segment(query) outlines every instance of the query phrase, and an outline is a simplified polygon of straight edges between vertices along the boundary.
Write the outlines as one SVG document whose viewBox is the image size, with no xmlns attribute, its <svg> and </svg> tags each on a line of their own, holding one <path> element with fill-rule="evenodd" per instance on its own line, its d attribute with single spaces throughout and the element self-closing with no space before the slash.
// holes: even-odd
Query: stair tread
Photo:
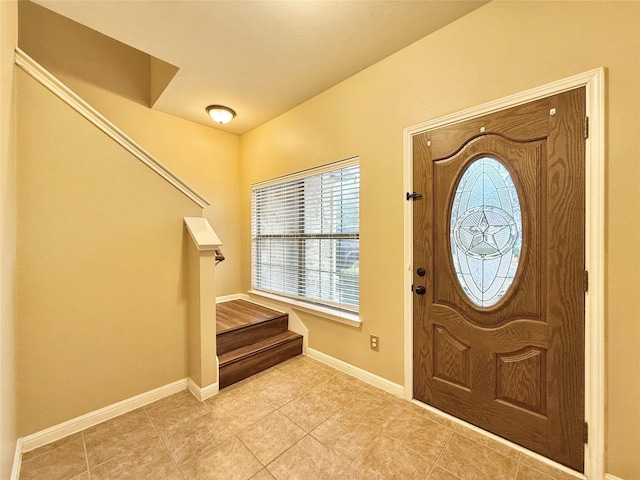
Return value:
<svg viewBox="0 0 640 480">
<path fill-rule="evenodd" d="M 219 356 L 219 362 L 220 366 L 226 365 L 250 356 L 254 355 L 277 346 L 302 337 L 301 335 L 291 331 L 286 331 L 255 343 L 230 351 Z"/>
<path fill-rule="evenodd" d="M 287 314 L 243 300 L 235 300 L 227 302 L 219 303 L 216 307 L 216 320 L 217 334 L 222 334 L 234 331 L 254 325 L 274 320 L 287 315 Z"/>
</svg>

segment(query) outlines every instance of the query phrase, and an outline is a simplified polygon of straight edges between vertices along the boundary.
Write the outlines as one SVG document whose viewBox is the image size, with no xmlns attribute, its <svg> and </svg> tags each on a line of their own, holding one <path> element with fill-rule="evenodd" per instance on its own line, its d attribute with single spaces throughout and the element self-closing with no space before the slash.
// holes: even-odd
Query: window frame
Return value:
<svg viewBox="0 0 640 480">
<path fill-rule="evenodd" d="M 360 166 L 359 157 L 355 156 L 350 158 L 267 180 L 251 185 L 251 287 L 250 294 L 257 295 L 288 304 L 293 308 L 312 313 L 318 314 L 336 321 L 353 325 L 360 325 L 359 312 L 360 301 L 359 290 L 359 283 L 360 277 L 358 265 L 358 300 L 357 305 L 350 304 L 346 309 L 344 304 L 335 303 L 330 300 L 289 294 L 258 286 L 256 276 L 257 265 L 256 261 L 258 237 L 255 232 L 256 212 L 256 192 L 262 190 L 310 178 L 356 166 L 358 167 L 358 175 L 360 179 Z M 328 234 L 306 234 L 301 229 L 299 238 L 303 240 L 311 238 L 336 239 L 344 238 L 357 241 L 359 254 L 360 224 L 360 195 L 361 187 L 360 180 L 358 180 L 358 204 L 357 232 Z M 303 261 L 299 259 L 298 264 L 301 273 L 305 271 Z M 333 274 L 337 274 L 338 270 L 336 268 Z M 305 205 L 303 200 L 300 205 Z"/>
</svg>

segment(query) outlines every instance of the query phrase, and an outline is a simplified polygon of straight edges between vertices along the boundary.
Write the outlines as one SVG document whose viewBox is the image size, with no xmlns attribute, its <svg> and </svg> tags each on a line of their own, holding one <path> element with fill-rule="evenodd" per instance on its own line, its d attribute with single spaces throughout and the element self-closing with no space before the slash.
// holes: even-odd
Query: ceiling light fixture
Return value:
<svg viewBox="0 0 640 480">
<path fill-rule="evenodd" d="M 236 115 L 235 111 L 227 107 L 220 105 L 211 105 L 206 108 L 207 113 L 209 114 L 214 121 L 220 124 L 225 124 L 231 121 Z"/>
</svg>

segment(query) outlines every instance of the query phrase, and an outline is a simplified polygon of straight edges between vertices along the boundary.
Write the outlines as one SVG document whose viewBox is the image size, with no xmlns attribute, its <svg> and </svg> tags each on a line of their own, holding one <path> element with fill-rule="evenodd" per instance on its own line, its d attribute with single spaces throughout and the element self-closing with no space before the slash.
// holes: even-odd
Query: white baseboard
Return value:
<svg viewBox="0 0 640 480">
<path fill-rule="evenodd" d="M 21 453 L 27 452 L 88 428 L 166 397 L 184 390 L 188 388 L 188 379 L 183 379 L 138 395 L 95 411 L 89 413 L 19 439 L 21 443 Z"/>
<path fill-rule="evenodd" d="M 220 296 L 216 297 L 216 303 L 222 303 L 235 300 L 244 299 L 248 299 L 248 296 L 244 294 L 236 293 L 238 294 L 233 294 L 224 296 Z"/>
<path fill-rule="evenodd" d="M 614 475 L 609 474 L 605 474 L 604 480 L 623 480 L 622 478 L 614 476 Z"/>
<path fill-rule="evenodd" d="M 314 349 L 308 348 L 306 355 L 334 368 L 361 380 L 366 383 L 381 389 L 396 396 L 403 397 L 404 393 L 404 387 L 372 373 L 331 356 Z"/>
<path fill-rule="evenodd" d="M 22 438 L 17 438 L 16 446 L 10 480 L 19 480 L 21 467 L 22 451 Z"/>
<path fill-rule="evenodd" d="M 219 391 L 219 383 L 217 382 L 213 384 L 203 388 L 199 387 L 190 377 L 188 380 L 188 388 L 194 397 L 201 401 L 203 401 L 216 395 Z"/>
</svg>

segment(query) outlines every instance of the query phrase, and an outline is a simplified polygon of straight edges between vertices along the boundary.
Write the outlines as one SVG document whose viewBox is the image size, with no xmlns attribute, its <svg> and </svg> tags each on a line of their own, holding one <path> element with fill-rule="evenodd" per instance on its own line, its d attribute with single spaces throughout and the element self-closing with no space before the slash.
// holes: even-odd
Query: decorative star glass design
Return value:
<svg viewBox="0 0 640 480">
<path fill-rule="evenodd" d="M 482 157 L 472 162 L 461 177 L 455 192 L 450 221 L 450 246 L 455 273 L 464 292 L 473 303 L 481 307 L 490 307 L 497 304 L 510 288 L 517 271 L 522 243 L 522 224 L 520 203 L 515 185 L 511 176 L 503 164 L 491 157 Z"/>
</svg>

